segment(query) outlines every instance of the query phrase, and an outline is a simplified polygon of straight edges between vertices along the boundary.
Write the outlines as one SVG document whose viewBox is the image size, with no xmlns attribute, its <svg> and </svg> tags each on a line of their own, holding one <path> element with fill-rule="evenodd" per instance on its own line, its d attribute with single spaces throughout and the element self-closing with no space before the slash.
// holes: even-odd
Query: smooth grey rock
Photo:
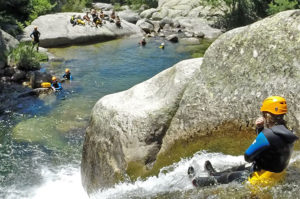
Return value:
<svg viewBox="0 0 300 199">
<path fill-rule="evenodd" d="M 165 25 L 168 24 L 171 26 L 175 25 L 174 24 L 173 20 L 171 18 L 167 17 L 163 19 L 159 22 L 160 27 L 163 28 L 164 28 Z"/>
<path fill-rule="evenodd" d="M 166 37 L 166 39 L 170 41 L 175 43 L 178 42 L 178 36 L 175 34 L 173 34 Z"/>
<path fill-rule="evenodd" d="M 254 130 L 254 121 L 260 115 L 260 108 L 263 100 L 267 97 L 273 95 L 278 95 L 286 98 L 289 109 L 286 118 L 288 122 L 288 126 L 296 132 L 300 132 L 300 106 L 299 102 L 300 98 L 299 94 L 300 90 L 299 80 L 300 74 L 300 53 L 298 40 L 300 37 L 300 10 L 292 10 L 280 13 L 257 22 L 251 25 L 232 30 L 220 36 L 206 51 L 201 67 L 201 71 L 194 80 L 188 86 L 183 96 L 178 109 L 163 140 L 163 144 L 159 154 L 163 153 L 179 139 L 186 137 L 195 137 L 203 135 L 212 134 L 216 131 L 220 132 L 229 130 L 233 133 L 238 133 L 244 130 Z"/>
<path fill-rule="evenodd" d="M 137 85 L 126 91 L 106 96 L 100 99 L 94 107 L 92 113 L 90 123 L 86 133 L 83 149 L 82 163 L 81 165 L 83 186 L 89 193 L 102 188 L 112 186 L 115 181 L 116 183 L 119 177 L 125 175 L 127 163 L 133 161 L 140 161 L 146 164 L 151 164 L 156 158 L 156 153 L 160 150 L 161 141 L 168 127 L 168 123 L 175 113 L 182 94 L 191 78 L 198 73 L 202 60 L 201 58 L 183 61 L 142 83 Z"/>
<path fill-rule="evenodd" d="M 14 74 L 12 75 L 11 80 L 15 82 L 21 82 L 24 78 L 25 80 L 26 74 L 27 73 L 21 70 L 16 69 Z"/>
<path fill-rule="evenodd" d="M 41 83 L 46 82 L 51 82 L 52 75 L 51 74 L 37 71 L 32 71 L 34 72 L 31 72 L 29 76 L 30 76 L 30 84 L 31 88 L 39 88 L 41 87 Z"/>
<path fill-rule="evenodd" d="M 11 49 L 16 48 L 19 43 L 17 39 L 16 39 L 12 36 L 4 31 L 0 29 L 0 61 L 5 61 L 6 54 L 5 53 L 10 51 Z"/>
<path fill-rule="evenodd" d="M 49 94 L 54 92 L 53 89 L 49 88 L 35 88 L 35 89 L 22 93 L 16 97 L 21 98 L 31 96 L 38 96 L 42 94 Z"/>
<path fill-rule="evenodd" d="M 143 19 L 139 20 L 136 24 L 137 26 L 141 28 L 141 29 L 147 33 L 152 33 L 150 32 L 154 31 L 154 26 L 152 22 L 146 19 Z"/>
<path fill-rule="evenodd" d="M 142 19 L 141 18 L 138 13 L 135 12 L 131 10 L 123 10 L 125 11 L 118 12 L 118 16 L 123 19 L 131 23 L 136 24 L 138 20 Z"/>
<path fill-rule="evenodd" d="M 41 16 L 32 22 L 32 24 L 24 29 L 24 33 L 21 37 L 22 41 L 31 40 L 29 36 L 32 31 L 34 26 L 38 26 L 38 29 L 41 33 L 40 42 L 40 46 L 45 47 L 54 47 L 64 45 L 68 45 L 91 42 L 98 42 L 133 35 L 142 35 L 140 28 L 133 24 L 121 19 L 122 28 L 118 28 L 114 23 L 107 23 L 102 26 L 97 28 L 87 25 L 83 26 L 79 25 L 74 26 L 70 23 L 70 19 L 72 15 L 79 15 L 83 16 L 83 13 L 58 13 L 56 14 L 52 14 Z"/>
<path fill-rule="evenodd" d="M 215 39 L 221 35 L 222 33 L 223 32 L 219 29 L 216 29 L 211 27 L 206 20 L 198 18 L 178 18 L 177 20 L 181 27 L 185 27 L 186 31 L 191 32 L 192 32 L 195 34 L 199 33 L 200 32 L 204 34 L 205 36 L 203 37 L 210 39 Z"/>
<path fill-rule="evenodd" d="M 156 10 L 158 9 L 152 8 L 147 10 L 146 10 L 141 13 L 140 12 L 140 17 L 143 18 L 147 18 L 147 19 L 151 18 L 153 13 L 158 11 Z"/>
<path fill-rule="evenodd" d="M 199 39 L 197 38 L 181 38 L 179 41 L 180 43 L 188 45 L 199 45 L 200 43 Z"/>
<path fill-rule="evenodd" d="M 112 4 L 104 3 L 94 3 L 92 4 L 93 8 L 98 9 L 100 9 L 104 11 L 108 11 L 113 9 L 114 8 Z"/>
</svg>

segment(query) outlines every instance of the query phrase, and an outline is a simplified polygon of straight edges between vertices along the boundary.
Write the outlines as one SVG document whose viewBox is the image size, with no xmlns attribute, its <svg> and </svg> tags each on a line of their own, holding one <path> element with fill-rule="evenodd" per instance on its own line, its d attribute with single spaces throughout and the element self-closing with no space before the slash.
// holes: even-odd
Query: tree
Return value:
<svg viewBox="0 0 300 199">
<path fill-rule="evenodd" d="M 279 12 L 287 10 L 294 9 L 299 5 L 299 2 L 296 0 L 275 0 L 273 1 L 269 4 L 268 13 L 269 14 L 271 15 Z"/>
</svg>

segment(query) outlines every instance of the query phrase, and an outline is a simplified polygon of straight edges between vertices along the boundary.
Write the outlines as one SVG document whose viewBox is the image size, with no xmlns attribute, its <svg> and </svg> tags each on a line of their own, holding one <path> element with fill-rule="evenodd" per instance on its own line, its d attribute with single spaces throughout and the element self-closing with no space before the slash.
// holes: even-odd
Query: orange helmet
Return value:
<svg viewBox="0 0 300 199">
<path fill-rule="evenodd" d="M 262 112 L 269 112 L 275 115 L 279 115 L 286 114 L 287 112 L 287 106 L 286 101 L 283 97 L 277 96 L 270 96 L 264 100 L 260 110 Z"/>
<path fill-rule="evenodd" d="M 66 73 L 70 72 L 70 71 L 67 67 L 65 70 Z"/>
<path fill-rule="evenodd" d="M 57 79 L 54 75 L 52 78 L 52 81 L 56 81 Z"/>
</svg>

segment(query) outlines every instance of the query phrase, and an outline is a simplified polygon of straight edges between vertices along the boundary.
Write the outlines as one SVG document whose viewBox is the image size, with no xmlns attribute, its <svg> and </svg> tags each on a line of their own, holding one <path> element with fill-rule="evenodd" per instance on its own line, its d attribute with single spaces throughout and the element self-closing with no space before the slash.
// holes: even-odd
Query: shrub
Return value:
<svg viewBox="0 0 300 199">
<path fill-rule="evenodd" d="M 16 66 L 18 69 L 26 71 L 33 70 L 38 70 L 40 67 L 39 61 L 45 60 L 48 57 L 44 54 L 40 53 L 37 52 L 31 42 L 22 42 L 24 43 L 20 43 L 17 48 L 13 49 L 9 54 L 9 65 L 14 66 Z"/>
<path fill-rule="evenodd" d="M 298 1 L 296 0 L 275 0 L 269 4 L 268 13 L 269 14 L 271 15 L 279 12 L 291 9 L 295 9 L 298 5 Z"/>
</svg>

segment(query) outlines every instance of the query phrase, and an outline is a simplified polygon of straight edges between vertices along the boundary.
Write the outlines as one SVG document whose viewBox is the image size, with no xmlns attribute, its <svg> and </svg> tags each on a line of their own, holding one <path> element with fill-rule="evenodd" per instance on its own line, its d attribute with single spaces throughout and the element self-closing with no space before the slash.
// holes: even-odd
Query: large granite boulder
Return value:
<svg viewBox="0 0 300 199">
<path fill-rule="evenodd" d="M 232 30 L 219 37 L 209 48 L 206 52 L 201 67 L 201 71 L 196 79 L 190 83 L 183 96 L 178 110 L 173 119 L 163 140 L 162 147 L 159 154 L 166 152 L 177 140 L 189 137 L 203 135 L 217 131 L 229 131 L 238 133 L 242 130 L 252 126 L 256 117 L 260 115 L 259 109 L 264 98 L 273 95 L 278 95 L 283 96 L 287 99 L 289 112 L 287 118 L 289 124 L 296 132 L 300 132 L 300 112 L 299 97 L 300 87 L 299 83 L 300 77 L 300 52 L 299 48 L 300 28 L 300 10 L 293 10 L 280 13 L 248 26 Z"/>
<path fill-rule="evenodd" d="M 88 127 L 83 148 L 82 169 L 82 177 L 83 183 L 88 192 L 94 191 L 102 187 L 107 187 L 113 185 L 120 177 L 125 175 L 127 164 L 130 162 L 140 161 L 146 164 L 151 164 L 155 160 L 156 156 L 160 149 L 163 138 L 171 120 L 177 109 L 182 95 L 188 83 L 194 75 L 198 73 L 202 60 L 203 59 L 199 58 L 181 62 L 150 79 L 142 83 L 137 85 L 126 91 L 106 96 L 99 100 L 93 109 L 89 127 Z"/>
<path fill-rule="evenodd" d="M 202 136 L 228 132 L 233 135 L 254 130 L 253 125 L 254 121 L 260 114 L 259 109 L 264 98 L 273 95 L 281 95 L 287 99 L 289 111 L 287 115 L 288 123 L 296 132 L 300 132 L 300 106 L 299 102 L 300 58 L 299 42 L 300 34 L 300 10 L 291 10 L 272 16 L 248 26 L 232 30 L 220 36 L 209 48 L 206 52 L 202 64 L 200 59 L 184 61 L 149 80 L 123 92 L 107 96 L 98 101 L 93 110 L 90 123 L 86 135 L 83 149 L 82 168 L 82 177 L 84 186 L 89 192 L 100 188 L 110 186 L 125 175 L 128 164 L 135 161 L 144 162 L 145 166 L 155 162 L 156 158 L 164 158 L 164 155 L 172 154 L 172 148 L 179 141 L 183 141 L 188 146 Z"/>
<path fill-rule="evenodd" d="M 150 20 L 146 19 L 141 19 L 135 24 L 142 29 L 144 31 L 146 32 L 144 33 L 152 33 L 150 32 L 154 31 L 154 25 Z"/>
<path fill-rule="evenodd" d="M 4 31 L 0 29 L 0 62 L 2 62 L 1 66 L 3 66 L 3 64 L 5 56 L 5 52 L 7 52 L 12 49 L 16 47 L 19 43 L 17 39 L 16 39 L 12 36 Z"/>
<path fill-rule="evenodd" d="M 53 47 L 63 45 L 67 45 L 83 43 L 87 43 L 103 41 L 136 34 L 141 35 L 141 31 L 140 28 L 133 24 L 121 19 L 122 28 L 118 28 L 115 23 L 111 23 L 107 22 L 101 27 L 96 28 L 89 25 L 81 26 L 82 25 L 71 26 L 70 19 L 72 15 L 81 15 L 82 18 L 84 13 L 58 13 L 56 14 L 50 14 L 38 17 L 37 19 L 32 22 L 32 24 L 24 29 L 24 34 L 21 36 L 22 40 L 30 40 L 29 36 L 33 30 L 34 26 L 38 26 L 38 30 L 39 30 L 41 34 L 40 41 L 40 46 L 45 47 Z"/>
<path fill-rule="evenodd" d="M 212 21 L 216 20 L 218 16 L 223 15 L 225 14 L 219 10 L 221 9 L 215 8 L 207 3 L 207 1 L 201 0 L 159 0 L 158 3 L 158 7 L 159 8 L 146 10 L 140 14 L 141 17 L 152 18 L 155 20 L 160 20 L 166 17 L 173 18 L 173 19 L 179 17 L 191 17 L 195 18 L 200 17 L 207 20 Z"/>
<path fill-rule="evenodd" d="M 108 11 L 113 9 L 114 8 L 112 4 L 105 3 L 101 3 L 97 2 L 99 3 L 92 3 L 93 8 L 103 10 L 104 11 Z"/>
<path fill-rule="evenodd" d="M 121 11 L 117 13 L 118 16 L 123 19 L 131 23 L 136 24 L 139 19 L 140 21 L 141 16 L 140 18 L 139 14 L 129 9 L 126 10 L 122 11 Z"/>
<path fill-rule="evenodd" d="M 210 39 L 214 39 L 218 37 L 222 34 L 222 31 L 220 29 L 212 28 L 205 19 L 197 18 L 181 17 L 183 18 L 177 18 L 174 23 L 177 23 L 181 26 L 179 27 L 185 28 L 185 31 L 190 32 L 196 35 L 197 35 L 200 33 L 204 34 L 204 38 Z"/>
</svg>

